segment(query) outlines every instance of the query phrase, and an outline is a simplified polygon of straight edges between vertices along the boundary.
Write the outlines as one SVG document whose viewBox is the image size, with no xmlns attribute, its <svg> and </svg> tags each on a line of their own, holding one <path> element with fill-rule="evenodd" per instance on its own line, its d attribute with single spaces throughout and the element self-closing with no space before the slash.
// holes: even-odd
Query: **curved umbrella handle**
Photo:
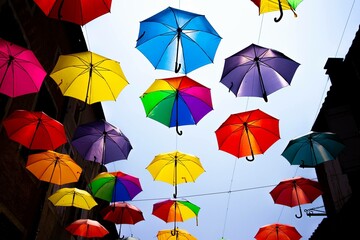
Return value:
<svg viewBox="0 0 360 240">
<path fill-rule="evenodd" d="M 175 65 L 175 73 L 178 73 L 180 71 L 181 67 L 181 63 L 176 62 Z"/>
<path fill-rule="evenodd" d="M 282 19 L 283 15 L 283 10 L 281 5 L 281 1 L 279 0 L 278 1 L 279 6 L 280 14 L 279 18 L 274 18 L 275 23 L 276 22 L 278 22 Z"/>
<path fill-rule="evenodd" d="M 299 209 L 300 213 L 299 217 L 296 213 L 295 216 L 297 218 L 301 218 L 303 214 L 302 215 L 301 207 L 299 204 Z"/>
<path fill-rule="evenodd" d="M 251 152 L 251 158 L 250 158 L 247 156 L 246 155 L 246 160 L 249 161 L 254 161 L 255 157 L 254 159 L 254 155 L 252 151 Z"/>
<path fill-rule="evenodd" d="M 182 135 L 182 130 L 179 130 L 178 125 L 176 125 L 176 131 L 178 135 Z"/>
<path fill-rule="evenodd" d="M 251 153 L 251 157 L 250 159 L 247 155 L 246 158 L 246 160 L 250 161 L 254 161 L 255 158 L 254 157 L 253 148 L 252 150 L 251 142 L 248 131 L 248 123 L 246 122 L 243 123 L 246 133 L 250 148 Z"/>
</svg>

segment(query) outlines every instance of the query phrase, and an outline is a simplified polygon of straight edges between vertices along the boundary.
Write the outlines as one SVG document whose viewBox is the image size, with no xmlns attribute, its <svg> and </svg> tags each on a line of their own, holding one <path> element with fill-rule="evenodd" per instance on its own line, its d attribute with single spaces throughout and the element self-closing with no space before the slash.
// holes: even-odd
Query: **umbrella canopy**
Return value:
<svg viewBox="0 0 360 240">
<path fill-rule="evenodd" d="M 302 237 L 300 233 L 296 230 L 296 228 L 290 225 L 277 223 L 266 225 L 265 225 L 260 228 L 259 229 L 254 238 L 257 240 L 298 240 Z"/>
<path fill-rule="evenodd" d="M 10 97 L 16 97 L 32 93 L 36 93 L 40 90 L 42 83 L 47 73 L 46 72 L 32 51 L 0 38 L 0 93 L 4 94 Z"/>
<path fill-rule="evenodd" d="M 154 180 L 162 181 L 170 184 L 174 186 L 175 190 L 174 197 L 176 197 L 177 193 L 177 185 L 183 183 L 194 182 L 205 171 L 198 157 L 193 155 L 184 153 L 176 150 L 171 152 L 162 153 L 155 156 L 154 158 L 146 168 L 152 176 Z"/>
<path fill-rule="evenodd" d="M 103 237 L 109 233 L 107 229 L 101 224 L 98 221 L 89 219 L 79 219 L 69 224 L 65 229 L 73 235 L 81 236 L 87 238 Z"/>
<path fill-rule="evenodd" d="M 301 207 L 300 205 L 304 204 L 311 203 L 320 196 L 323 192 L 320 184 L 316 181 L 307 178 L 299 177 L 295 177 L 290 179 L 286 179 L 280 182 L 274 189 L 269 192 L 274 201 L 274 203 L 291 207 L 298 206 L 300 211 L 300 216 L 296 215 L 297 219 L 302 217 Z"/>
<path fill-rule="evenodd" d="M 312 131 L 304 135 L 290 140 L 288 144 L 285 148 L 281 155 L 289 161 L 291 165 L 299 165 L 302 167 L 314 167 L 317 165 L 327 161 L 334 160 L 341 152 L 345 147 L 345 146 L 341 141 L 336 134 L 329 132 L 316 132 Z"/>
<path fill-rule="evenodd" d="M 123 133 L 120 129 L 111 124 L 105 120 L 99 120 L 81 125 L 79 125 L 76 129 L 72 139 L 71 143 L 76 149 L 84 159 L 102 164 L 102 165 L 119 160 L 123 160 L 127 158 L 129 154 L 132 149 L 132 146 L 129 140 Z"/>
<path fill-rule="evenodd" d="M 147 117 L 151 118 L 169 127 L 176 127 L 177 134 L 181 135 L 183 132 L 178 130 L 178 126 L 187 125 L 195 125 L 208 113 L 213 109 L 211 95 L 211 90 L 203 85 L 186 76 L 161 79 L 155 80 L 153 84 L 146 90 L 144 94 L 140 97 L 144 107 Z"/>
<path fill-rule="evenodd" d="M 215 132 L 220 150 L 227 152 L 239 158 L 245 156 L 248 161 L 253 161 L 256 154 L 262 154 L 280 138 L 279 127 L 279 120 L 272 116 L 258 109 L 253 110 L 230 115 Z M 251 159 L 247 157 L 251 155 Z"/>
<path fill-rule="evenodd" d="M 158 231 L 157 235 L 157 239 L 160 240 L 197 240 L 197 238 L 196 238 L 185 230 L 176 228 L 175 233 L 173 229 L 167 229 Z"/>
<path fill-rule="evenodd" d="M 63 154 L 50 150 L 47 151 L 33 154 L 29 154 L 26 166 L 27 169 L 40 180 L 52 183 L 59 185 L 76 182 L 78 181 L 82 171 L 81 167 L 67 154 Z"/>
<path fill-rule="evenodd" d="M 267 96 L 284 87 L 289 86 L 296 71 L 300 64 L 278 51 L 273 49 L 267 48 L 254 44 L 250 44 L 249 46 L 229 57 L 225 59 L 225 62 L 220 82 L 226 86 L 235 96 L 240 97 L 244 96 L 253 97 L 263 97 L 266 102 L 269 100 Z"/>
<path fill-rule="evenodd" d="M 221 38 L 208 21 L 204 15 L 193 13 L 169 7 L 162 11 L 140 22 L 140 27 L 136 47 L 151 63 L 157 69 L 168 70 L 186 74 L 198 68 L 213 62 Z"/>
<path fill-rule="evenodd" d="M 264 13 L 276 11 L 280 11 L 280 15 L 278 18 L 274 18 L 274 22 L 278 22 L 282 19 L 283 15 L 283 10 L 291 10 L 296 18 L 297 16 L 296 12 L 295 11 L 297 7 L 302 1 L 303 0 L 276 0 L 278 1 L 271 0 L 251 0 L 259 9 L 259 15 Z"/>
<path fill-rule="evenodd" d="M 71 206 L 87 210 L 90 210 L 97 205 L 98 205 L 90 193 L 84 190 L 76 188 L 62 188 L 58 190 L 48 198 L 53 204 L 55 206 Z"/>
<path fill-rule="evenodd" d="M 33 112 L 25 110 L 15 110 L 3 121 L 3 125 L 6 131 L 9 138 L 17 142 L 30 149 L 37 150 L 54 150 L 60 146 L 67 142 L 67 138 L 63 124 L 52 118 L 43 112 Z"/>
<path fill-rule="evenodd" d="M 44 13 L 48 17 L 65 21 L 71 22 L 82 26 L 91 21 L 105 14 L 110 12 L 112 0 L 58 0 L 34 0 L 34 1 Z"/>
<path fill-rule="evenodd" d="M 89 186 L 93 196 L 110 202 L 127 201 L 131 200 L 138 194 L 142 191 L 142 186 L 141 188 L 140 182 L 138 178 L 120 171 L 115 172 L 103 172 L 97 175 L 89 184 Z"/>
<path fill-rule="evenodd" d="M 66 96 L 78 99 L 88 104 L 92 104 L 98 102 L 112 100 L 112 101 L 116 100 L 121 91 L 129 84 L 120 66 L 119 62 L 107 58 L 92 52 L 87 51 L 83 52 L 65 55 L 60 55 L 60 56 L 54 68 L 50 74 L 59 87 L 64 96 Z"/>
</svg>

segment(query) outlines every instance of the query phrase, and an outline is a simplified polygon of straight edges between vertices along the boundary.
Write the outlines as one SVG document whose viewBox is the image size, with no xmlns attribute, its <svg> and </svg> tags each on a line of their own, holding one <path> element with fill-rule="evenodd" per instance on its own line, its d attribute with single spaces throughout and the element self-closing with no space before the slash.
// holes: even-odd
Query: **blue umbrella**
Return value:
<svg viewBox="0 0 360 240">
<path fill-rule="evenodd" d="M 221 39 L 221 38 L 208 21 L 205 16 L 169 7 L 164 10 L 140 22 L 140 28 L 138 37 L 136 47 L 150 62 L 157 69 L 169 70 L 186 74 L 209 63 L 213 63 L 214 57 Z"/>
</svg>

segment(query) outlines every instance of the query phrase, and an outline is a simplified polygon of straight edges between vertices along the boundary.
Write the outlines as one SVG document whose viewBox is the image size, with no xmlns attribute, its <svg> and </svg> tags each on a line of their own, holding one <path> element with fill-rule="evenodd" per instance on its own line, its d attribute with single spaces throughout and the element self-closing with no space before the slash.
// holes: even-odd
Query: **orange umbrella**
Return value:
<svg viewBox="0 0 360 240">
<path fill-rule="evenodd" d="M 68 231 L 73 235 L 81 236 L 87 238 L 103 237 L 109 233 L 107 229 L 97 221 L 96 220 L 86 219 L 80 219 L 75 221 L 69 225 L 65 228 Z"/>
<path fill-rule="evenodd" d="M 68 183 L 77 182 L 82 172 L 82 168 L 78 165 L 76 163 L 69 155 L 65 154 L 58 153 L 51 150 L 43 152 L 34 154 L 30 154 L 27 161 L 26 168 L 36 176 L 40 180 L 52 183 L 59 185 L 67 184 Z"/>
<path fill-rule="evenodd" d="M 285 224 L 275 223 L 273 224 L 265 225 L 260 228 L 257 233 L 254 237 L 257 240 L 298 240 L 302 237 L 295 227 Z"/>
</svg>

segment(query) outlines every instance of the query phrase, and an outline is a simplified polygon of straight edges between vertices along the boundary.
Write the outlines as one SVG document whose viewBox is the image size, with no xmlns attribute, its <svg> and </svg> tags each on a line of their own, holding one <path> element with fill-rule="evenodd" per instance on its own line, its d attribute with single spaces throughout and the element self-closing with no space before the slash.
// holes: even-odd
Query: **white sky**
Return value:
<svg viewBox="0 0 360 240">
<path fill-rule="evenodd" d="M 345 57 L 360 23 L 360 3 L 352 0 L 322 0 L 316 1 L 304 0 L 297 8 L 297 18 L 289 11 L 284 11 L 283 19 L 277 24 L 272 20 L 280 14 L 277 12 L 258 15 L 258 8 L 249 0 L 208 1 L 178 0 L 147 1 L 143 0 L 121 1 L 113 0 L 111 13 L 101 16 L 83 27 L 89 50 L 109 58 L 119 61 L 130 84 L 121 92 L 117 100 L 103 103 L 106 120 L 121 129 L 130 140 L 133 147 L 128 159 L 106 165 L 109 171 L 122 171 L 140 178 L 143 190 L 131 203 L 143 210 L 145 220 L 134 225 L 122 225 L 122 235 L 128 236 L 132 234 L 142 240 L 156 239 L 156 235 L 159 230 L 173 228 L 173 223 L 166 223 L 151 214 L 153 203 L 172 197 L 173 187 L 169 184 L 153 180 L 150 174 L 145 168 L 157 154 L 177 150 L 198 156 L 207 172 L 199 176 L 196 182 L 178 185 L 178 198 L 184 197 L 200 207 L 198 227 L 194 218 L 176 225 L 186 230 L 200 240 L 218 239 L 237 240 L 253 239 L 259 228 L 264 225 L 278 222 L 293 225 L 306 240 L 310 237 L 322 218 L 317 216 L 309 217 L 304 213 L 301 219 L 294 218 L 299 213 L 298 207 L 291 208 L 274 203 L 269 193 L 281 180 L 297 176 L 317 178 L 313 169 L 304 169 L 291 165 L 281 154 L 289 140 L 310 131 L 324 97 L 324 93 L 330 85 L 323 66 L 329 57 Z M 174 77 L 180 75 L 169 71 L 155 70 L 148 60 L 135 47 L 141 21 L 161 11 L 169 6 L 204 15 L 222 38 L 213 63 L 188 73 L 188 76 L 211 89 L 214 110 L 209 113 L 195 126 L 180 126 L 183 136 L 177 136 L 175 128 L 169 128 L 147 117 L 139 97 L 152 83 L 156 78 Z M 220 81 L 225 58 L 250 45 L 252 43 L 277 50 L 301 64 L 296 72 L 291 85 L 270 95 L 267 103 L 261 98 L 236 98 Z M 255 161 L 249 162 L 219 150 L 214 132 L 230 114 L 258 108 L 280 120 L 280 139 L 262 155 L 255 155 Z M 319 197 L 313 204 L 302 205 L 302 210 L 324 205 Z"/>
</svg>

